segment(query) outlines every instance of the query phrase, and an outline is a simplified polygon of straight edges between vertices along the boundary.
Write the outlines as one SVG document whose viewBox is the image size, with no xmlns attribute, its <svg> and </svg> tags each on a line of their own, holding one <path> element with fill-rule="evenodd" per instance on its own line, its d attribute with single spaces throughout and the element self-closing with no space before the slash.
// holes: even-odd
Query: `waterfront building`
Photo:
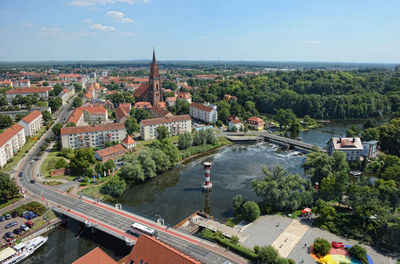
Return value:
<svg viewBox="0 0 400 264">
<path fill-rule="evenodd" d="M 138 240 L 129 255 L 126 257 L 125 264 L 140 263 L 144 264 L 147 263 L 168 263 L 191 264 L 201 264 L 201 262 L 192 258 L 193 257 L 188 256 L 174 248 L 168 245 L 153 237 L 143 234 L 141 234 Z"/>
<path fill-rule="evenodd" d="M 71 113 L 71 114 L 67 120 L 66 123 L 73 123 L 76 127 L 85 125 L 84 121 L 83 112 L 78 108 Z"/>
<path fill-rule="evenodd" d="M 12 126 L 4 131 L 4 132 L 0 134 L 0 166 L 2 167 L 6 164 L 8 160 L 12 158 L 17 151 L 24 145 L 26 141 L 25 136 L 25 132 L 24 127 L 17 123 Z"/>
<path fill-rule="evenodd" d="M 362 142 L 363 148 L 361 155 L 364 157 L 369 158 L 375 159 L 377 156 L 377 147 L 378 141 L 364 141 L 366 142 Z"/>
<path fill-rule="evenodd" d="M 130 118 L 131 103 L 120 103 L 118 107 L 115 112 L 116 122 L 120 122 L 122 123 L 126 121 L 126 120 Z"/>
<path fill-rule="evenodd" d="M 210 104 L 206 105 L 195 103 L 194 102 L 190 104 L 190 116 L 194 119 L 202 121 L 206 123 L 212 123 L 217 121 L 218 117 L 217 106 L 215 105 Z"/>
<path fill-rule="evenodd" d="M 43 118 L 42 113 L 36 110 L 35 110 L 23 118 L 18 122 L 18 124 L 24 127 L 25 136 L 33 136 L 43 125 Z"/>
<path fill-rule="evenodd" d="M 137 99 L 137 101 L 143 101 L 148 102 L 153 106 L 157 106 L 158 103 L 163 101 L 163 94 L 161 88 L 160 78 L 159 71 L 159 66 L 157 62 L 156 61 L 155 52 L 153 49 L 153 58 L 151 63 L 150 64 L 150 73 L 149 78 L 147 83 L 142 83 L 137 89 L 136 87 L 134 95 Z"/>
<path fill-rule="evenodd" d="M 72 263 L 73 264 L 118 264 L 118 262 L 117 262 L 106 253 L 98 247 L 96 247 L 96 248 L 87 253 Z"/>
<path fill-rule="evenodd" d="M 348 161 L 352 161 L 359 160 L 361 156 L 361 152 L 363 151 L 363 145 L 360 138 L 359 137 L 347 138 L 341 138 L 333 137 L 328 141 L 327 146 L 327 153 L 332 156 L 335 151 L 340 151 L 346 153 L 346 160 Z"/>
<path fill-rule="evenodd" d="M 98 147 L 103 147 L 106 142 L 111 141 L 120 141 L 125 138 L 127 134 L 124 123 L 111 123 L 107 124 L 102 124 L 94 126 L 65 127 L 60 129 L 62 148 L 68 148 L 77 149 L 87 147 L 95 148 Z"/>
<path fill-rule="evenodd" d="M 166 126 L 171 136 L 175 136 L 180 134 L 186 131 L 190 133 L 192 128 L 191 123 L 191 119 L 189 115 L 179 115 L 177 116 L 169 116 L 161 118 L 146 119 L 141 121 L 140 126 L 140 135 L 143 140 L 149 140 L 154 139 L 158 136 L 156 130 L 158 126 Z"/>
<path fill-rule="evenodd" d="M 125 154 L 128 151 L 120 144 L 118 144 L 113 146 L 96 151 L 95 156 L 96 160 L 98 160 L 102 162 L 105 162 L 111 159 L 113 160 Z"/>
<path fill-rule="evenodd" d="M 260 131 L 264 129 L 265 121 L 260 118 L 256 116 L 253 116 L 246 120 L 246 123 L 250 129 L 256 130 Z"/>
<path fill-rule="evenodd" d="M 237 130 L 240 130 L 242 127 L 242 123 L 240 119 L 238 118 L 231 120 L 228 124 L 228 129 L 229 131 L 233 131 L 234 129 L 235 126 Z"/>
<path fill-rule="evenodd" d="M 9 103 L 10 102 L 19 95 L 19 96 L 24 97 L 28 96 L 29 95 L 33 95 L 37 94 L 40 97 L 46 100 L 48 99 L 48 91 L 52 88 L 50 87 L 34 87 L 32 88 L 20 88 L 6 91 L 6 99 Z"/>
<path fill-rule="evenodd" d="M 124 146 L 128 151 L 133 151 L 136 147 L 136 143 L 134 139 L 129 135 L 124 139 L 123 139 L 121 143 L 123 147 Z"/>
</svg>

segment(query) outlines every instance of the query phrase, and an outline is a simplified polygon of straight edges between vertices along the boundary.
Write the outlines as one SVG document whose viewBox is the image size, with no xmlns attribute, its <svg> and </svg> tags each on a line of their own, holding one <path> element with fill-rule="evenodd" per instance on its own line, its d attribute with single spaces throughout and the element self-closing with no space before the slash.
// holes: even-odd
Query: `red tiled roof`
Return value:
<svg viewBox="0 0 400 264">
<path fill-rule="evenodd" d="M 182 91 L 178 92 L 177 98 L 186 99 L 187 99 L 191 98 L 191 94 L 188 92 L 180 92 Z"/>
<path fill-rule="evenodd" d="M 127 150 L 120 144 L 113 146 L 100 150 L 96 151 L 97 154 L 102 158 L 103 158 L 110 155 L 120 152 L 124 152 Z"/>
<path fill-rule="evenodd" d="M 234 124 L 238 124 L 242 122 L 241 121 L 240 119 L 234 119 L 230 121 L 234 123 Z"/>
<path fill-rule="evenodd" d="M 21 88 L 13 90 L 10 90 L 6 91 L 6 94 L 12 94 L 29 93 L 44 93 L 49 90 L 49 87 L 36 87 L 34 88 Z"/>
<path fill-rule="evenodd" d="M 89 99 L 93 98 L 92 97 L 92 93 L 93 92 L 90 91 L 86 92 L 85 97 Z"/>
<path fill-rule="evenodd" d="M 99 106 L 101 107 L 94 107 L 96 106 L 91 107 L 87 106 L 89 107 L 79 107 L 79 110 L 88 112 L 90 114 L 105 114 L 107 113 L 107 109 L 104 109 L 106 108 Z"/>
<path fill-rule="evenodd" d="M 146 81 L 146 83 L 142 83 L 135 91 L 134 96 L 136 97 L 140 97 L 146 92 L 149 87 L 149 85 Z"/>
<path fill-rule="evenodd" d="M 143 263 L 156 264 L 202 264 L 198 261 L 173 248 L 168 245 L 163 243 L 155 238 L 142 234 L 141 234 L 137 242 L 130 253 L 125 263 L 125 264 L 129 264 L 132 259 L 135 263 L 140 263 L 141 259 Z"/>
<path fill-rule="evenodd" d="M 29 124 L 31 122 L 41 115 L 41 113 L 42 112 L 35 110 L 23 118 L 20 120 L 22 120 Z"/>
<path fill-rule="evenodd" d="M 152 107 L 150 103 L 148 102 L 136 102 L 134 106 L 134 108 L 150 108 Z"/>
<path fill-rule="evenodd" d="M 176 97 L 167 97 L 166 100 L 168 101 L 175 102 L 176 101 Z"/>
<path fill-rule="evenodd" d="M 62 135 L 69 134 L 73 134 L 89 132 L 105 131 L 112 130 L 121 130 L 125 129 L 125 127 L 124 123 L 111 123 L 109 124 L 103 124 L 95 126 L 90 126 L 70 127 L 65 127 L 61 128 L 61 130 L 60 134 Z"/>
<path fill-rule="evenodd" d="M 68 93 L 69 91 L 66 87 L 63 91 L 64 93 Z"/>
<path fill-rule="evenodd" d="M 206 106 L 202 104 L 194 103 L 195 102 L 191 103 L 190 107 L 191 107 L 201 110 L 208 112 L 210 112 L 214 109 L 212 107 Z"/>
<path fill-rule="evenodd" d="M 264 125 L 265 123 L 262 119 L 256 116 L 252 116 L 254 117 L 251 117 L 248 119 L 247 120 L 248 123 L 249 121 L 256 124 L 257 125 Z"/>
<path fill-rule="evenodd" d="M 124 116 L 125 117 L 129 118 L 130 116 L 129 111 L 125 111 L 127 110 L 124 108 L 118 107 L 115 112 L 116 118 L 117 120 L 121 120 Z"/>
<path fill-rule="evenodd" d="M 106 253 L 98 247 L 95 248 L 83 256 L 72 263 L 73 264 L 119 264 L 114 260 Z"/>
<path fill-rule="evenodd" d="M 2 133 L 0 135 L 0 146 L 2 146 L 8 141 L 15 135 L 20 131 L 24 129 L 25 128 L 17 123 L 15 124 L 6 130 Z"/>
<path fill-rule="evenodd" d="M 75 124 L 76 125 L 77 125 L 78 121 L 81 117 L 83 113 L 78 107 L 77 109 L 75 109 L 67 120 L 67 122 L 70 122 Z"/>
<path fill-rule="evenodd" d="M 151 111 L 161 116 L 165 116 L 164 117 L 168 115 L 169 113 L 168 111 L 162 108 L 155 106 L 154 105 L 151 109 Z"/>
<path fill-rule="evenodd" d="M 178 116 L 173 116 L 160 118 L 146 119 L 141 121 L 141 124 L 144 126 L 152 125 L 163 124 L 182 121 L 191 120 L 190 116 L 188 115 L 176 115 Z"/>
<path fill-rule="evenodd" d="M 166 108 L 167 106 L 166 102 L 158 102 L 157 105 L 157 107 L 162 108 Z"/>
<path fill-rule="evenodd" d="M 134 144 L 135 142 L 135 140 L 129 135 L 124 139 L 121 141 L 127 145 Z"/>
</svg>

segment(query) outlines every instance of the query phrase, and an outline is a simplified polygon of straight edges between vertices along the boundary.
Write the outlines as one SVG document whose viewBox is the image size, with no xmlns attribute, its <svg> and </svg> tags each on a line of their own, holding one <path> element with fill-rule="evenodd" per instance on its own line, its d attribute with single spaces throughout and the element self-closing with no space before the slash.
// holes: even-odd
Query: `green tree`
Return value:
<svg viewBox="0 0 400 264">
<path fill-rule="evenodd" d="M 191 133 L 186 131 L 186 132 L 183 133 L 179 135 L 178 140 L 178 148 L 181 150 L 186 149 L 192 146 L 193 140 L 192 135 Z"/>
<path fill-rule="evenodd" d="M 75 94 L 76 93 L 77 93 L 81 92 L 83 88 L 81 84 L 77 83 L 74 83 Z"/>
<path fill-rule="evenodd" d="M 119 197 L 122 195 L 126 188 L 126 184 L 124 180 L 119 178 L 118 176 L 112 176 L 101 188 L 101 192 L 104 194 L 108 194 L 114 197 Z"/>
<path fill-rule="evenodd" d="M 346 137 L 358 137 L 360 134 L 361 133 L 360 128 L 354 125 L 352 125 L 351 128 L 347 129 L 346 132 Z"/>
<path fill-rule="evenodd" d="M 3 172 L 0 172 L 0 201 L 3 203 L 16 197 L 19 195 L 19 189 L 14 180 L 11 179 L 9 175 Z"/>
<path fill-rule="evenodd" d="M 12 118 L 11 117 L 11 116 L 0 114 L 0 129 L 6 128 L 11 126 L 13 122 Z"/>
<path fill-rule="evenodd" d="M 379 141 L 379 129 L 375 128 L 370 128 L 363 130 L 361 134 L 361 140 L 364 141 L 368 141 L 375 140 Z"/>
<path fill-rule="evenodd" d="M 99 162 L 97 162 L 95 166 L 95 171 L 98 175 L 100 173 L 102 176 L 104 171 L 103 163 Z"/>
<path fill-rule="evenodd" d="M 156 165 L 154 161 L 150 152 L 151 151 L 145 150 L 144 150 L 139 154 L 138 158 L 141 163 L 143 170 L 146 179 L 150 179 L 155 177 L 156 175 Z"/>
<path fill-rule="evenodd" d="M 367 264 L 368 263 L 367 254 L 366 250 L 362 247 L 359 245 L 353 245 L 348 251 L 351 256 L 352 257 L 362 262 L 363 263 Z"/>
<path fill-rule="evenodd" d="M 50 108 L 51 108 L 52 112 L 56 112 L 62 105 L 62 99 L 59 97 L 54 98 L 48 99 L 48 103 Z"/>
<path fill-rule="evenodd" d="M 263 263 L 270 264 L 276 263 L 277 259 L 278 259 L 279 255 L 278 251 L 270 245 L 269 246 L 265 246 L 260 248 L 260 251 L 257 259 Z"/>
<path fill-rule="evenodd" d="M 131 155 L 126 156 L 124 160 L 124 164 L 122 168 L 121 167 L 121 172 L 120 174 L 121 178 L 125 180 L 128 184 L 137 183 L 143 182 L 145 180 L 145 176 L 141 163 L 135 154 L 131 154 Z"/>
<path fill-rule="evenodd" d="M 294 211 L 302 206 L 308 206 L 312 201 L 311 191 L 306 190 L 307 181 L 298 175 L 290 174 L 279 166 L 278 166 L 272 171 L 265 167 L 263 169 L 265 176 L 263 179 L 259 180 L 256 179 L 252 181 L 252 187 L 255 192 L 262 200 L 263 205 L 269 206 L 274 210 Z"/>
<path fill-rule="evenodd" d="M 115 165 L 113 161 L 114 160 L 110 160 L 106 161 L 103 165 L 103 168 L 104 170 L 112 172 L 115 167 Z"/>
<path fill-rule="evenodd" d="M 136 108 L 132 108 L 131 111 L 131 116 L 133 116 L 137 121 L 140 124 L 141 121 L 143 120 L 152 118 L 150 112 L 140 108 L 134 109 Z"/>
<path fill-rule="evenodd" d="M 190 106 L 190 104 L 185 100 L 178 99 L 173 106 L 169 107 L 168 108 L 169 111 L 175 115 L 178 115 L 189 114 Z"/>
<path fill-rule="evenodd" d="M 244 204 L 243 198 L 241 194 L 237 194 L 233 199 L 233 205 L 234 213 L 233 211 L 234 216 L 241 216 L 243 212 L 243 202 Z"/>
<path fill-rule="evenodd" d="M 161 173 L 166 171 L 172 167 L 172 164 L 170 159 L 162 150 L 154 148 L 151 148 L 150 153 L 151 151 L 151 156 L 155 163 L 156 167 L 156 171 L 157 173 Z"/>
<path fill-rule="evenodd" d="M 60 136 L 60 129 L 62 128 L 62 124 L 60 123 L 55 123 L 57 124 L 53 125 L 52 129 L 53 133 L 57 136 Z"/>
<path fill-rule="evenodd" d="M 330 252 L 331 248 L 331 244 L 326 240 L 321 238 L 317 238 L 314 240 L 313 247 L 314 252 L 317 256 L 322 257 L 326 255 Z"/>
<path fill-rule="evenodd" d="M 255 221 L 260 215 L 260 210 L 258 204 L 253 201 L 248 201 L 244 203 L 243 208 L 243 216 L 246 221 L 251 222 Z"/>
<path fill-rule="evenodd" d="M 169 131 L 167 127 L 165 126 L 159 126 L 156 128 L 157 138 L 158 140 L 162 140 L 168 138 L 169 136 Z"/>
<path fill-rule="evenodd" d="M 277 109 L 276 112 L 275 120 L 279 123 L 281 129 L 282 127 L 282 126 L 286 129 L 288 125 L 289 125 L 294 122 L 295 119 L 296 121 L 296 116 L 291 109 Z"/>
<path fill-rule="evenodd" d="M 48 111 L 42 111 L 43 121 L 44 119 L 45 124 L 48 124 L 52 122 L 53 118 L 50 112 Z"/>
<path fill-rule="evenodd" d="M 125 121 L 125 127 L 127 131 L 127 133 L 131 135 L 135 132 L 139 131 L 140 127 L 135 118 L 130 118 Z"/>
<path fill-rule="evenodd" d="M 93 149 L 89 148 L 80 148 L 82 149 L 78 149 L 75 153 L 75 156 L 71 160 L 70 166 L 77 172 L 82 172 L 91 167 L 91 164 L 94 164 L 96 160 L 95 161 L 94 154 L 95 154 Z"/>
<path fill-rule="evenodd" d="M 57 169 L 64 168 L 68 167 L 68 163 L 66 162 L 64 158 L 59 158 L 55 164 L 55 168 Z"/>
<path fill-rule="evenodd" d="M 69 148 L 62 148 L 60 151 L 59 155 L 67 159 L 71 160 L 75 155 L 75 153 L 73 149 Z"/>
<path fill-rule="evenodd" d="M 83 105 L 83 101 L 82 98 L 78 97 L 75 97 L 72 104 L 74 108 L 75 107 L 76 108 L 81 106 Z"/>
</svg>

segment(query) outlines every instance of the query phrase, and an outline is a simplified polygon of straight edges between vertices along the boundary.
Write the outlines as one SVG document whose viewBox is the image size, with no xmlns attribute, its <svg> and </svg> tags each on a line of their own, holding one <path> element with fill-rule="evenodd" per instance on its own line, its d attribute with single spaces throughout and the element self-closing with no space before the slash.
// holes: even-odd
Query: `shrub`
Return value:
<svg viewBox="0 0 400 264">
<path fill-rule="evenodd" d="M 22 211 L 31 211 L 35 213 L 40 216 L 46 212 L 46 210 L 45 206 L 38 202 L 34 201 L 32 202 L 31 202 L 22 206 L 22 207 L 24 210 Z"/>
<path fill-rule="evenodd" d="M 359 245 L 355 245 L 348 250 L 348 251 L 351 256 L 352 257 L 362 262 L 363 263 L 368 263 L 366 250 L 362 247 Z"/>
<path fill-rule="evenodd" d="M 329 253 L 331 249 L 331 245 L 327 240 L 320 238 L 316 238 L 314 241 L 313 247 L 314 251 L 315 254 L 320 257 L 324 256 Z"/>
<path fill-rule="evenodd" d="M 239 240 L 239 237 L 237 236 L 233 236 L 230 238 L 230 242 L 234 244 L 238 244 Z"/>
<path fill-rule="evenodd" d="M 252 201 L 247 201 L 243 206 L 243 215 L 244 219 L 250 222 L 252 222 L 256 220 L 260 215 L 260 211 L 259 207 L 256 202 Z"/>
<path fill-rule="evenodd" d="M 278 251 L 270 245 L 269 246 L 265 246 L 260 249 L 260 252 L 258 256 L 259 261 L 260 261 L 263 263 L 276 263 L 278 259 L 279 255 Z"/>
</svg>

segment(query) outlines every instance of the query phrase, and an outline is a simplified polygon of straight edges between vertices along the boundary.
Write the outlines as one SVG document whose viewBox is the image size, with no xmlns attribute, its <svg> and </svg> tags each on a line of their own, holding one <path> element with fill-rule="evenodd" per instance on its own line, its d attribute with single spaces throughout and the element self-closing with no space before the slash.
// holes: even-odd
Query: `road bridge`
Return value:
<svg viewBox="0 0 400 264">
<path fill-rule="evenodd" d="M 270 142 L 275 143 L 286 146 L 286 147 L 291 149 L 294 148 L 298 148 L 309 151 L 313 151 L 317 150 L 321 152 L 326 152 L 326 149 L 319 146 L 307 143 L 300 140 L 296 140 L 280 136 L 275 134 L 269 133 L 263 133 L 259 135 L 265 139 L 263 140 Z"/>
</svg>

